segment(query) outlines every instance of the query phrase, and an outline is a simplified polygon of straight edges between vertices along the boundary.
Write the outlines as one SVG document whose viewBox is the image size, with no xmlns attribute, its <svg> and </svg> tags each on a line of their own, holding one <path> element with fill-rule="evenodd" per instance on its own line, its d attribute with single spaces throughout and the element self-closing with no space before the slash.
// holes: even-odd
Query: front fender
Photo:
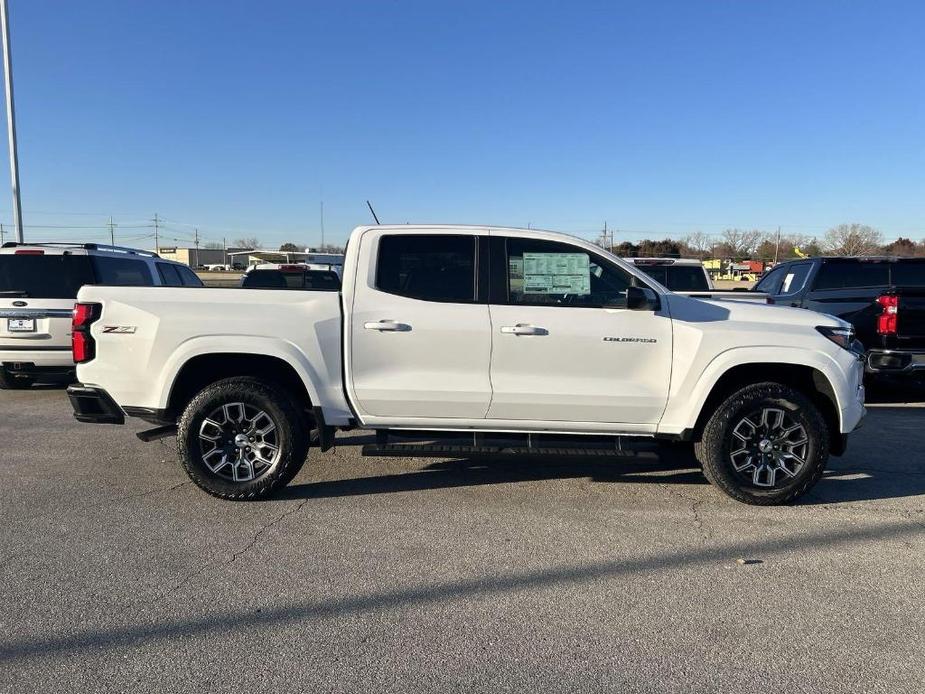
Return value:
<svg viewBox="0 0 925 694">
<path fill-rule="evenodd" d="M 857 402 L 857 394 L 860 383 L 856 357 L 846 350 L 838 350 L 844 354 L 833 354 L 811 348 L 770 346 L 757 346 L 734 347 L 717 354 L 701 369 L 695 368 L 696 362 L 686 374 L 673 374 L 669 401 L 658 428 L 658 433 L 677 434 L 693 429 L 711 392 L 723 375 L 733 368 L 755 363 L 754 383 L 762 381 L 761 364 L 796 365 L 810 367 L 820 372 L 827 380 L 836 398 L 840 429 L 843 433 L 852 430 L 856 424 L 852 403 Z"/>
</svg>

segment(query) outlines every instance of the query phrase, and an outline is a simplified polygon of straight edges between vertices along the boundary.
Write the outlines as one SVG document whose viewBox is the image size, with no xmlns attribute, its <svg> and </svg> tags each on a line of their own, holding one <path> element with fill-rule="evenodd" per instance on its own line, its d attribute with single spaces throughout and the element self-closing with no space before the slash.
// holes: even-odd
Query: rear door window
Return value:
<svg viewBox="0 0 925 694">
<path fill-rule="evenodd" d="M 90 260 L 86 255 L 55 254 L 43 255 L 21 255 L 0 253 L 0 297 L 14 297 L 52 299 L 75 299 L 81 286 L 96 283 Z"/>
<path fill-rule="evenodd" d="M 183 284 L 175 266 L 165 263 L 156 263 L 157 270 L 163 285 L 175 287 L 180 286 Z"/>
<path fill-rule="evenodd" d="M 442 235 L 408 234 L 382 236 L 379 242 L 377 265 L 376 288 L 384 292 L 427 301 L 465 303 L 475 302 L 476 283 L 475 276 L 475 252 L 476 237 L 465 235 Z"/>
<path fill-rule="evenodd" d="M 881 262 L 847 261 L 823 262 L 816 280 L 815 289 L 824 290 L 854 288 L 885 287 L 889 286 L 890 280 L 889 263 Z"/>
<path fill-rule="evenodd" d="M 174 267 L 178 274 L 184 286 L 200 287 L 204 286 L 202 281 L 192 270 L 185 266 L 179 265 L 175 265 Z"/>
<path fill-rule="evenodd" d="M 98 284 L 113 286 L 153 286 L 153 280 L 147 263 L 141 260 L 122 258 L 98 256 L 91 256 Z"/>
</svg>

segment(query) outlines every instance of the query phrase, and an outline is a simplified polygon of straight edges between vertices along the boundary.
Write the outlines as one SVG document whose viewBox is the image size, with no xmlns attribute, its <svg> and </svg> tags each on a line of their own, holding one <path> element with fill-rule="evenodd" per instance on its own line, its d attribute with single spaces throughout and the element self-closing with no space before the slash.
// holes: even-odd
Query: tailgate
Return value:
<svg viewBox="0 0 925 694">
<path fill-rule="evenodd" d="M 59 348 L 70 348 L 71 336 L 71 318 L 75 301 L 71 299 L 32 299 L 0 298 L 0 351 Z"/>
<path fill-rule="evenodd" d="M 899 296 L 899 305 L 897 325 L 897 335 L 898 347 L 905 348 L 925 348 L 925 289 L 904 289 L 900 288 L 897 292 Z"/>
</svg>

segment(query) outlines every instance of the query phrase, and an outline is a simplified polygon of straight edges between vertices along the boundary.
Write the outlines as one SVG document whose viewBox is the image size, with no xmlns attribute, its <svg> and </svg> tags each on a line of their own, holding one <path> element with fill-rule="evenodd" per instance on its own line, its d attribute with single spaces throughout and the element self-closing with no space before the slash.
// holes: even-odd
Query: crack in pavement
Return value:
<svg viewBox="0 0 925 694">
<path fill-rule="evenodd" d="M 660 484 L 670 495 L 681 499 L 690 504 L 689 509 L 692 515 L 693 524 L 700 536 L 700 540 L 701 544 L 706 544 L 711 536 L 705 528 L 699 509 L 706 501 L 702 499 L 696 499 L 685 495 L 677 491 L 667 484 Z"/>
<path fill-rule="evenodd" d="M 114 504 L 122 501 L 141 498 L 161 493 L 166 493 L 180 488 L 192 483 L 189 480 L 166 487 L 160 487 L 133 494 L 105 499 L 95 504 L 89 505 L 84 508 L 89 509 L 97 508 L 105 505 Z"/>
<path fill-rule="evenodd" d="M 156 594 L 148 599 L 122 605 L 119 607 L 130 607 L 142 604 L 151 604 L 164 598 L 169 594 L 175 592 L 194 579 L 213 567 L 221 568 L 229 566 L 255 546 L 262 535 L 291 515 L 299 512 L 312 499 L 304 499 L 294 507 L 284 512 L 258 529 L 249 542 L 242 548 L 233 552 L 230 558 L 223 561 L 212 561 L 205 564 L 198 569 L 189 573 L 169 589 Z"/>
</svg>

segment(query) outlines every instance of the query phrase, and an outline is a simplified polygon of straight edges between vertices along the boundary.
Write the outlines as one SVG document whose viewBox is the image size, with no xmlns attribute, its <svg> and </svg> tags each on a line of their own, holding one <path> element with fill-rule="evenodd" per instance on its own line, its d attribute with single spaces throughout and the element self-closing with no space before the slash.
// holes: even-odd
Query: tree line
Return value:
<svg viewBox="0 0 925 694">
<path fill-rule="evenodd" d="M 612 246 L 611 251 L 618 255 L 632 257 L 655 257 L 670 256 L 772 261 L 790 259 L 803 256 L 834 255 L 840 256 L 881 255 L 925 257 L 925 239 L 918 242 L 902 237 L 886 244 L 882 232 L 868 225 L 854 223 L 837 225 L 828 230 L 821 238 L 803 234 L 780 234 L 736 228 L 725 229 L 718 237 L 695 231 L 682 239 L 645 240 L 638 242 L 625 241 Z"/>
</svg>

